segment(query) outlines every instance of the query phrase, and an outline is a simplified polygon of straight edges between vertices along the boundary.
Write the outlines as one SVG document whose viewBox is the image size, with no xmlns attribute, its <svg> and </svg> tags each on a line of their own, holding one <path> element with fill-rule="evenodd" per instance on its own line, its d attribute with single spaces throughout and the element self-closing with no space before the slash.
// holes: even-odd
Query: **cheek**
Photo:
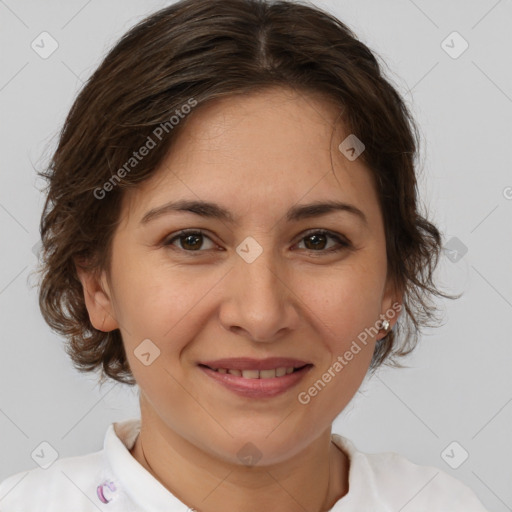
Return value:
<svg viewBox="0 0 512 512">
<path fill-rule="evenodd" d="M 165 335 L 175 328 L 183 319 L 187 319 L 219 278 L 212 273 L 199 275 L 199 271 L 174 265 L 152 263 L 151 258 L 140 256 L 139 259 L 126 259 L 118 262 L 115 273 L 116 285 L 116 305 L 117 319 L 134 343 L 140 338 L 154 338 L 163 342 Z"/>
<path fill-rule="evenodd" d="M 383 285 L 385 280 L 385 271 L 381 271 L 379 263 L 365 264 L 358 262 L 351 265 L 341 265 L 328 273 L 304 274 L 297 285 L 299 290 L 298 294 L 317 319 L 317 323 L 324 326 L 324 332 L 334 339 L 334 343 L 343 346 L 347 341 L 356 337 L 361 331 L 374 325 L 380 316 Z"/>
<path fill-rule="evenodd" d="M 312 417 L 326 416 L 333 421 L 353 397 L 367 373 L 373 354 L 378 330 L 374 328 L 380 313 L 380 282 L 375 275 L 362 272 L 360 268 L 344 269 L 336 273 L 336 277 L 319 281 L 311 293 L 301 295 L 307 297 L 307 307 L 303 309 L 307 314 L 315 332 L 316 342 L 323 346 L 324 352 L 318 371 L 300 390 L 299 403 L 307 404 Z"/>
</svg>

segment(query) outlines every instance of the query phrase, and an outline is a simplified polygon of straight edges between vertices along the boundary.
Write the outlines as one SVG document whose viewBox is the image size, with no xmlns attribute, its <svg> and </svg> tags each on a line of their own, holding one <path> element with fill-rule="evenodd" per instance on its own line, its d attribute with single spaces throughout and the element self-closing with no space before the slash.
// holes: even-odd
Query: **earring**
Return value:
<svg viewBox="0 0 512 512">
<path fill-rule="evenodd" d="M 389 321 L 386 319 L 382 321 L 382 330 L 383 328 L 386 332 L 389 329 L 390 325 Z"/>
</svg>

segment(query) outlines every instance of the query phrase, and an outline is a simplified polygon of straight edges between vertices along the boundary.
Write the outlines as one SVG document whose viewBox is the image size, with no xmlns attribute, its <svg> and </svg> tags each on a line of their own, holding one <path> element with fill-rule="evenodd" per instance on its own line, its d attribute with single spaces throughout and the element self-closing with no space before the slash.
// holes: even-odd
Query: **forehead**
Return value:
<svg viewBox="0 0 512 512">
<path fill-rule="evenodd" d="M 253 220 L 282 215 L 283 210 L 293 204 L 315 200 L 341 200 L 357 204 L 371 215 L 377 200 L 371 175 L 360 159 L 349 161 L 338 149 L 339 144 L 349 135 L 339 117 L 341 108 L 325 97 L 280 88 L 216 99 L 195 109 L 174 141 L 170 152 L 152 177 L 127 193 L 125 214 L 138 222 L 146 210 L 175 199 L 189 199 L 211 201 L 221 204 L 238 216 L 250 215 Z"/>
</svg>

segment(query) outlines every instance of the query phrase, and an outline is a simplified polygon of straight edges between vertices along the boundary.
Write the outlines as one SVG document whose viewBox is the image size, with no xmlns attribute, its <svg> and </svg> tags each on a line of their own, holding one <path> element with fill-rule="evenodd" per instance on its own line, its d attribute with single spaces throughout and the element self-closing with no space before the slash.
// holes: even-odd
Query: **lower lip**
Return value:
<svg viewBox="0 0 512 512">
<path fill-rule="evenodd" d="M 238 395 L 251 398 L 264 398 L 273 397 L 281 394 L 288 390 L 300 382 L 314 365 L 307 365 L 301 369 L 292 373 L 279 377 L 260 379 L 252 379 L 241 377 L 227 373 L 221 373 L 204 366 L 199 366 L 200 369 L 210 377 Z"/>
</svg>

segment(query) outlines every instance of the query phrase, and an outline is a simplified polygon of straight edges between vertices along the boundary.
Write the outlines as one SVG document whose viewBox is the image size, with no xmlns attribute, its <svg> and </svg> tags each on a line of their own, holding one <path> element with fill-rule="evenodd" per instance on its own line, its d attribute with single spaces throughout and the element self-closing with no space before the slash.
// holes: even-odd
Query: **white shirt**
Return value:
<svg viewBox="0 0 512 512">
<path fill-rule="evenodd" d="M 99 511 L 122 512 L 185 512 L 193 510 L 179 500 L 145 469 L 130 453 L 140 429 L 140 419 L 135 418 L 109 425 L 105 436 L 103 449 L 87 455 L 58 459 L 45 470 L 40 467 L 12 475 L 0 483 L 0 512 L 95 512 Z M 332 434 L 332 441 L 347 454 L 349 461 L 349 492 L 336 502 L 331 511 L 338 512 L 487 512 L 471 490 L 461 482 L 435 467 L 420 466 L 395 453 L 366 454 L 358 451 L 351 441 L 337 434 Z"/>
</svg>

